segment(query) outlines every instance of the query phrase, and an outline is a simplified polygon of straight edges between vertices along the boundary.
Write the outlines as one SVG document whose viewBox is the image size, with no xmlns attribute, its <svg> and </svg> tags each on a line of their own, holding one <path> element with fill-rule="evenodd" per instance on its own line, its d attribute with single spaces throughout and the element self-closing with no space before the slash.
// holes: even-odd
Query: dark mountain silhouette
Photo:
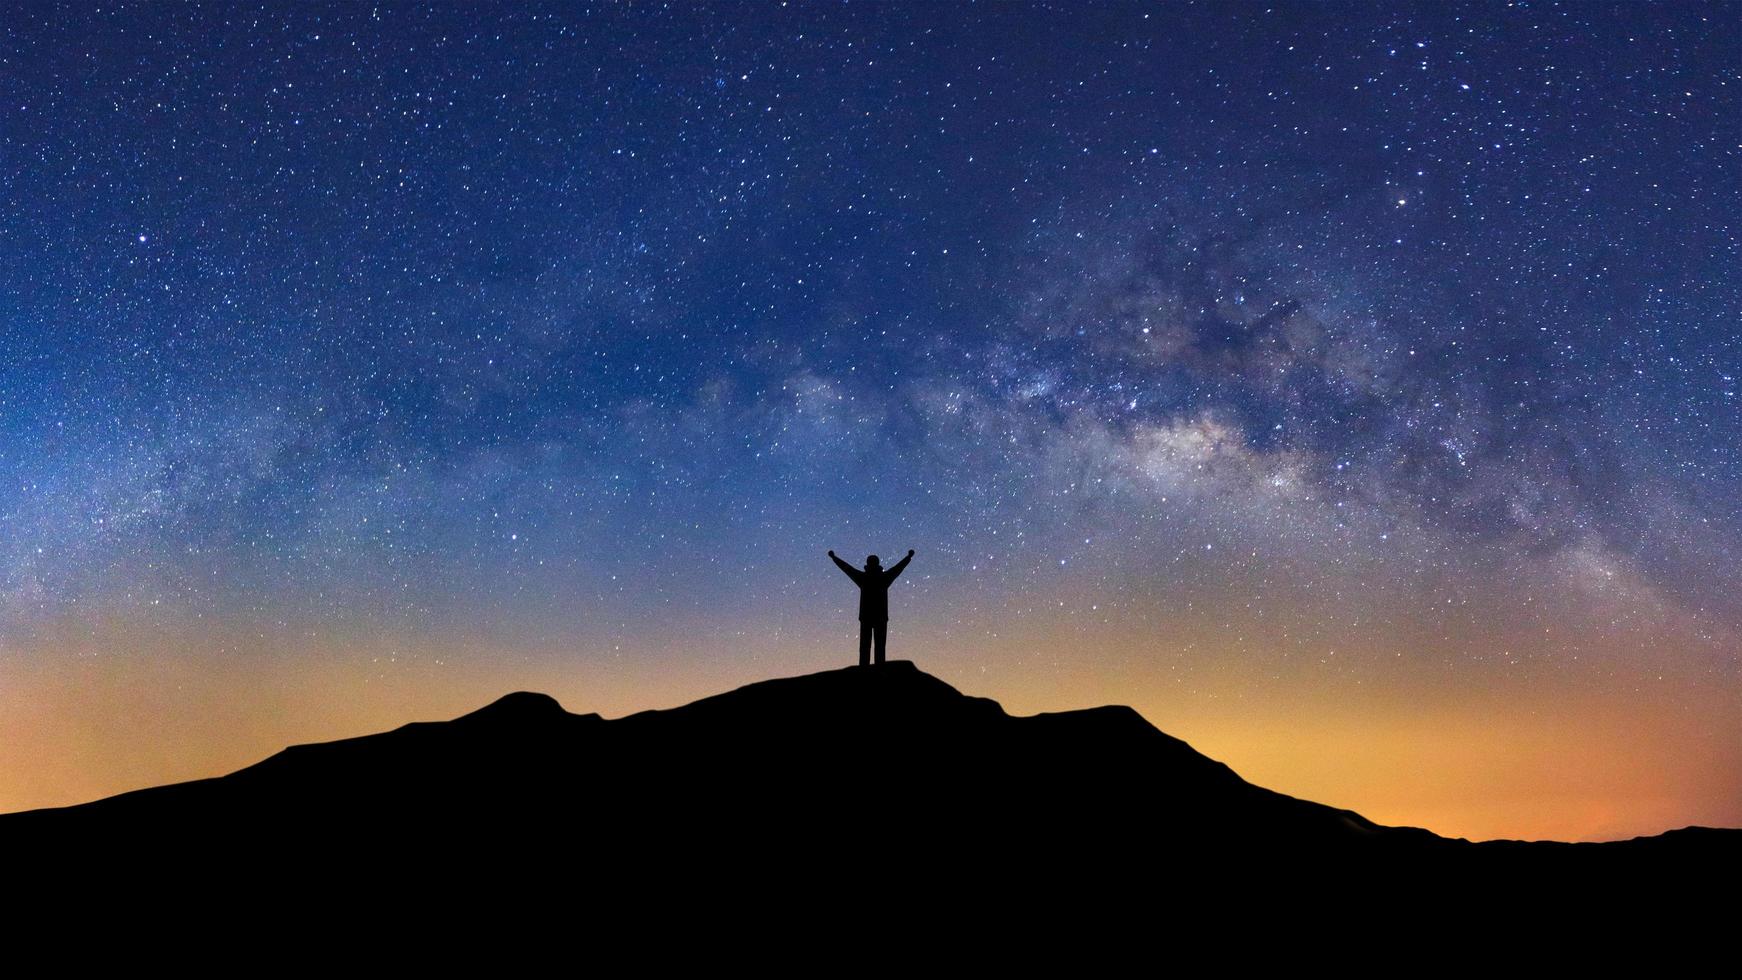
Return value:
<svg viewBox="0 0 1742 980">
<path fill-rule="evenodd" d="M 1742 831 L 1697 828 L 1610 844 L 1474 843 L 1374 823 L 1359 814 L 1258 788 L 1122 706 L 1014 717 L 989 699 L 967 696 L 905 661 L 757 683 L 686 705 L 612 720 L 569 713 L 547 695 L 516 692 L 461 718 L 328 743 L 296 746 L 228 776 L 143 790 L 77 806 L 0 816 L 12 880 L 188 882 L 238 901 L 284 901 L 357 889 L 480 904 L 559 887 L 565 902 L 593 916 L 700 906 L 713 919 L 804 911 L 826 916 L 922 908 L 981 921 L 1047 909 L 1055 920 L 1114 904 L 1121 910 L 1234 900 L 1243 906 L 1289 894 L 1312 906 L 1358 893 L 1366 906 L 1496 894 L 1519 885 L 1575 897 L 1587 886 L 1646 896 L 1738 865 Z"/>
</svg>

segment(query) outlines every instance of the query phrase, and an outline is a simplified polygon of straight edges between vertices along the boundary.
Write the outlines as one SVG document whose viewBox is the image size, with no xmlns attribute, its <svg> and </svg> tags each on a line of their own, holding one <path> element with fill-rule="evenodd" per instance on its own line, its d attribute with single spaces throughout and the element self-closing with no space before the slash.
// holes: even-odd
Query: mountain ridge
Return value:
<svg viewBox="0 0 1742 980">
<path fill-rule="evenodd" d="M 195 868 L 223 878 L 239 855 L 287 873 L 355 874 L 354 867 L 398 867 L 415 874 L 443 864 L 491 875 L 502 855 L 622 881 L 789 880 L 832 894 L 838 879 L 816 880 L 815 862 L 863 876 L 975 882 L 995 902 L 998 882 L 1037 879 L 1058 894 L 1104 887 L 1112 877 L 1147 874 L 1175 880 L 1370 880 L 1408 891 L 1431 879 L 1454 889 L 1546 874 L 1561 882 L 1686 874 L 1742 853 L 1742 831 L 1692 827 L 1618 843 L 1471 842 L 1418 828 L 1385 826 L 1355 812 L 1258 787 L 1121 704 L 1015 717 L 992 699 L 967 695 L 907 661 L 759 681 L 680 705 L 611 718 L 570 712 L 549 695 L 518 690 L 450 721 L 418 722 L 350 739 L 295 745 L 224 776 L 139 790 L 79 805 L 0 815 L 0 839 L 29 839 L 40 854 L 75 854 L 90 866 Z"/>
</svg>

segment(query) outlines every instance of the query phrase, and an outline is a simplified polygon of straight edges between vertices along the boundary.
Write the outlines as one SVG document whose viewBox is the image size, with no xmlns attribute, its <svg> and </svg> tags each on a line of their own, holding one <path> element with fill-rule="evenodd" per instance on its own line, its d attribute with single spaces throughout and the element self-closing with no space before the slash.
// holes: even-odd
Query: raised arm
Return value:
<svg viewBox="0 0 1742 980">
<path fill-rule="evenodd" d="M 889 569 L 886 575 L 885 583 L 892 583 L 899 576 L 914 556 L 914 552 L 911 548 L 906 556 Z"/>
<path fill-rule="evenodd" d="M 861 583 L 863 573 L 858 569 L 847 563 L 836 556 L 831 549 L 827 554 L 835 564 L 856 583 Z"/>
</svg>

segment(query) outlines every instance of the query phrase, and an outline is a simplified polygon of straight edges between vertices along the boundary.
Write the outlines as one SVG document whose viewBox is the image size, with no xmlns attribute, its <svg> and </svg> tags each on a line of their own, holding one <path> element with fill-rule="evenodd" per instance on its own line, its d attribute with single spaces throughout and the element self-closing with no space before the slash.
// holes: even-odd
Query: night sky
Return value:
<svg viewBox="0 0 1742 980">
<path fill-rule="evenodd" d="M 1455 836 L 1609 838 L 1742 821 L 1742 7 L 1731 5 L 784 4 L 333 6 L 295 4 L 9 6 L 0 29 L 0 811 L 58 804 L 239 768 L 283 746 L 460 714 L 519 687 L 612 716 L 856 660 L 856 590 L 825 557 L 918 554 L 891 594 L 890 653 L 1020 714 L 1122 702 L 1263 786 Z"/>
</svg>

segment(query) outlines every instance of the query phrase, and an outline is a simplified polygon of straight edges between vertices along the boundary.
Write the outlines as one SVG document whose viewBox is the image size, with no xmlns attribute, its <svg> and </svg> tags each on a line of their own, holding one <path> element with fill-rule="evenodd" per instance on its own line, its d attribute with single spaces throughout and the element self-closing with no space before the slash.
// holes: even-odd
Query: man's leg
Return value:
<svg viewBox="0 0 1742 980">
<path fill-rule="evenodd" d="M 885 653 L 887 622 L 878 622 L 875 627 L 875 663 L 882 665 L 885 661 Z"/>
<path fill-rule="evenodd" d="M 870 652 L 873 624 L 866 622 L 861 622 L 861 626 L 859 642 L 859 666 L 866 666 L 870 664 Z"/>
</svg>

